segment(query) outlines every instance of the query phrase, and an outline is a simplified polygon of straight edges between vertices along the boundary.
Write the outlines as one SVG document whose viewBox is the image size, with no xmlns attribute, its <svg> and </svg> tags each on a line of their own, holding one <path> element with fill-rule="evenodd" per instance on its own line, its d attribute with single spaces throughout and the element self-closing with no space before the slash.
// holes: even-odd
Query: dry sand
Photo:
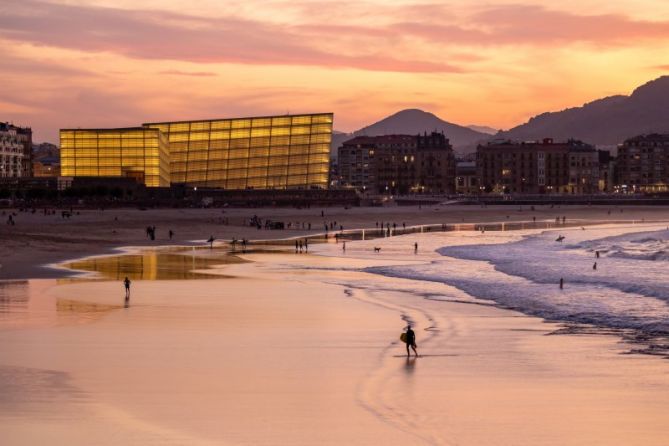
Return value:
<svg viewBox="0 0 669 446">
<path fill-rule="evenodd" d="M 658 357 L 625 354 L 631 347 L 612 335 L 546 336 L 561 326 L 498 308 L 445 285 L 384 277 L 350 270 L 368 265 L 429 262 L 434 252 L 398 256 L 388 244 L 402 242 L 393 238 L 373 242 L 383 248 L 379 255 L 370 255 L 368 242 L 349 242 L 345 259 L 335 243 L 312 248 L 326 255 L 250 254 L 243 257 L 252 262 L 225 264 L 216 270 L 226 278 L 202 280 L 135 280 L 129 308 L 123 308 L 122 287 L 118 281 L 39 280 L 6 282 L 0 288 L 0 334 L 0 427 L 4 445 L 56 444 L 204 444 L 435 444 L 458 445 L 664 445 L 669 431 L 669 363 Z M 418 334 L 420 358 L 408 360 L 398 337 L 407 320 L 412 321 Z M 423 245 L 430 233 L 405 238 Z M 199 250 L 196 257 L 217 256 L 216 251 Z M 149 259 L 141 268 L 159 268 Z"/>
</svg>

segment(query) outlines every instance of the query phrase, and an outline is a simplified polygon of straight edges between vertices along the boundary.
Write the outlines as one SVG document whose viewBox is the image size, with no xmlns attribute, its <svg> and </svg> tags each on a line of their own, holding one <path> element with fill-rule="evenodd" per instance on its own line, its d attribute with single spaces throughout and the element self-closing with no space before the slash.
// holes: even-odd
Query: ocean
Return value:
<svg viewBox="0 0 669 446">
<path fill-rule="evenodd" d="M 585 323 L 599 327 L 636 330 L 647 335 L 669 335 L 669 230 L 648 226 L 631 225 L 600 228 L 566 228 L 521 236 L 512 241 L 500 233 L 483 234 L 443 246 L 446 238 L 436 236 L 425 249 L 434 249 L 441 256 L 429 262 L 398 266 L 385 266 L 366 268 L 368 272 L 389 276 L 448 284 L 474 297 L 493 301 L 502 306 L 552 321 Z M 564 281 L 564 288 L 560 289 L 559 284 L 561 277 Z M 565 237 L 563 241 L 556 241 L 560 235 Z"/>
</svg>

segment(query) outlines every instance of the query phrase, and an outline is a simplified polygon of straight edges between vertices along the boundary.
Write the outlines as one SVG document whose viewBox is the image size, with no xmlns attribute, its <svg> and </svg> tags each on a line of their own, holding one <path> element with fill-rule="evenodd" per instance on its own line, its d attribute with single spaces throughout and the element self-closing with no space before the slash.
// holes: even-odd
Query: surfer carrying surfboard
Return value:
<svg viewBox="0 0 669 446">
<path fill-rule="evenodd" d="M 411 347 L 413 350 L 416 357 L 417 357 L 416 345 L 416 341 L 415 334 L 410 325 L 409 326 L 408 324 L 406 333 L 404 333 L 404 342 L 406 343 L 407 357 L 410 357 L 410 352 L 409 348 Z"/>
</svg>

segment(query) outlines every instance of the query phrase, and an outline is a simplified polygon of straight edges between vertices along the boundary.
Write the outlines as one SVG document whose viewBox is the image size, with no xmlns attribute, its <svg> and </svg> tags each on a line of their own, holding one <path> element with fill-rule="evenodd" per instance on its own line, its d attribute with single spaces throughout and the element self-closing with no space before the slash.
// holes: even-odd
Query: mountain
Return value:
<svg viewBox="0 0 669 446">
<path fill-rule="evenodd" d="M 500 129 L 496 129 L 491 127 L 479 125 L 468 125 L 467 128 L 469 128 L 475 131 L 486 134 L 490 135 L 494 135 L 498 133 Z"/>
<path fill-rule="evenodd" d="M 332 153 L 336 158 L 336 152 L 341 143 L 355 136 L 365 135 L 372 136 L 391 134 L 408 134 L 413 135 L 421 133 L 435 131 L 444 133 L 458 153 L 472 151 L 478 143 L 489 139 L 491 135 L 479 132 L 466 127 L 444 121 L 434 114 L 417 109 L 407 109 L 398 112 L 375 123 L 349 134 L 334 133 L 332 141 Z"/>
<path fill-rule="evenodd" d="M 558 140 L 573 138 L 597 145 L 617 145 L 627 138 L 641 134 L 657 132 L 669 133 L 669 76 L 663 76 L 637 88 L 628 96 L 620 95 L 607 97 L 587 103 L 580 107 L 569 108 L 558 112 L 543 113 L 532 118 L 526 123 L 500 133 L 496 137 L 518 140 L 533 140 L 548 137 Z"/>
<path fill-rule="evenodd" d="M 398 112 L 375 123 L 354 132 L 354 136 L 363 135 L 374 136 L 388 134 L 416 134 L 435 131 L 442 132 L 448 137 L 455 148 L 464 148 L 476 145 L 479 141 L 489 139 L 489 135 L 473 130 L 469 128 L 448 122 L 441 119 L 434 114 L 417 109 L 407 109 Z"/>
<path fill-rule="evenodd" d="M 338 158 L 338 149 L 342 144 L 344 142 L 351 139 L 353 134 L 336 131 L 333 131 L 331 143 L 331 149 L 330 151 L 331 157 Z"/>
</svg>

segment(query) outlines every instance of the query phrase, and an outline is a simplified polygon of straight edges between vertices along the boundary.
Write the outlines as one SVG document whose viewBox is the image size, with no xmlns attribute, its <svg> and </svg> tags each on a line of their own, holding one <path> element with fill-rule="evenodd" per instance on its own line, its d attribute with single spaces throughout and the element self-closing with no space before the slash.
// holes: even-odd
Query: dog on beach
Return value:
<svg viewBox="0 0 669 446">
<path fill-rule="evenodd" d="M 381 247 L 374 247 L 374 252 L 378 253 L 379 252 L 381 251 Z"/>
</svg>

